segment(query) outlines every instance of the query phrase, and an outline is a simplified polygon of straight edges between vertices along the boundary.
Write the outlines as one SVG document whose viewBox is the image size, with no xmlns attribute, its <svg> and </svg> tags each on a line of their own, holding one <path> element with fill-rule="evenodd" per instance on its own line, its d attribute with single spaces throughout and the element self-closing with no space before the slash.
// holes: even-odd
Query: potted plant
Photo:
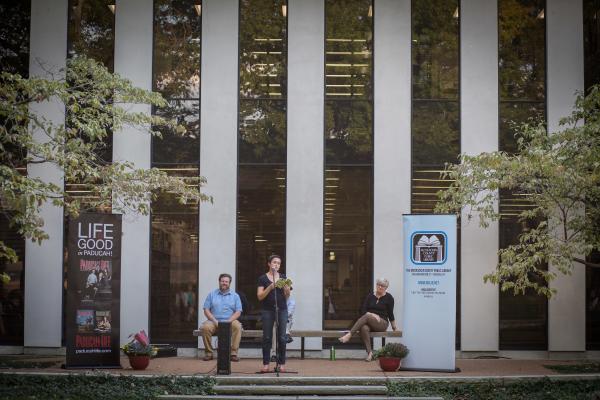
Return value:
<svg viewBox="0 0 600 400">
<path fill-rule="evenodd" d="M 148 338 L 144 330 L 143 330 L 135 334 L 130 335 L 131 340 L 120 348 L 128 356 L 131 367 L 136 370 L 142 370 L 146 369 L 150 362 L 150 358 L 156 355 L 157 349 L 149 344 Z"/>
<path fill-rule="evenodd" d="M 400 343 L 387 343 L 381 348 L 374 352 L 373 359 L 377 359 L 382 370 L 390 372 L 398 370 L 401 364 L 401 359 L 405 358 L 409 354 L 409 350 L 404 344 Z"/>
</svg>

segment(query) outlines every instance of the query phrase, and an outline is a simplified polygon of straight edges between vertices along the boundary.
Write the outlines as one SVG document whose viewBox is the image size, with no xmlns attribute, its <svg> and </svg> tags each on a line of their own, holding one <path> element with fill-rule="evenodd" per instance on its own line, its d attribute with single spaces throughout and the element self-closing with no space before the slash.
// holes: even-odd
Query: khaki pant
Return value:
<svg viewBox="0 0 600 400">
<path fill-rule="evenodd" d="M 201 328 L 203 341 L 205 348 L 205 353 L 208 355 L 212 355 L 214 351 L 211 340 L 213 335 L 217 330 L 217 326 L 211 321 L 207 321 L 203 323 Z M 237 355 L 241 339 L 241 335 L 242 327 L 239 321 L 236 320 L 231 323 L 231 330 L 232 334 L 231 341 L 231 355 Z"/>
</svg>

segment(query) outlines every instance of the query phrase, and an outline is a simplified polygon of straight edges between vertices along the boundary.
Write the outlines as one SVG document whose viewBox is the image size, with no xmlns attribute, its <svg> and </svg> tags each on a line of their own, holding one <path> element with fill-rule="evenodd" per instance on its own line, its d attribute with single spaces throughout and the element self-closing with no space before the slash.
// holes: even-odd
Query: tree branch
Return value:
<svg viewBox="0 0 600 400">
<path fill-rule="evenodd" d="M 586 260 L 575 257 L 573 257 L 572 260 L 574 261 L 593 268 L 600 268 L 600 263 L 595 263 L 587 261 Z"/>
</svg>

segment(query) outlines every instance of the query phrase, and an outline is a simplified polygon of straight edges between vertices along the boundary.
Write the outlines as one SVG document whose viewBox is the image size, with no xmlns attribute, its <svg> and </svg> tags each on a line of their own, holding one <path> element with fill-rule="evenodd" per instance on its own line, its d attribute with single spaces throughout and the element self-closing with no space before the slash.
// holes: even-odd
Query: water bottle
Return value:
<svg viewBox="0 0 600 400">
<path fill-rule="evenodd" d="M 333 346 L 331 346 L 330 351 L 330 356 L 329 354 L 330 361 L 335 361 L 336 357 L 335 356 L 335 347 Z"/>
</svg>

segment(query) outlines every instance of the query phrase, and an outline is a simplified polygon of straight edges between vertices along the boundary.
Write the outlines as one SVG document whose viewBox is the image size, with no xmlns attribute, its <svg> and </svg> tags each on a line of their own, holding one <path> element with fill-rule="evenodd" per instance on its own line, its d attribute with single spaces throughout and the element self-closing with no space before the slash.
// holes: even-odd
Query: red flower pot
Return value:
<svg viewBox="0 0 600 400">
<path fill-rule="evenodd" d="M 401 364 L 401 360 L 400 358 L 390 357 L 379 357 L 378 359 L 380 367 L 383 371 L 389 372 L 393 372 L 398 370 Z"/>
<path fill-rule="evenodd" d="M 132 368 L 132 369 L 137 370 L 144 370 L 148 367 L 150 360 L 150 356 L 146 355 L 129 355 L 129 361 Z"/>
</svg>

